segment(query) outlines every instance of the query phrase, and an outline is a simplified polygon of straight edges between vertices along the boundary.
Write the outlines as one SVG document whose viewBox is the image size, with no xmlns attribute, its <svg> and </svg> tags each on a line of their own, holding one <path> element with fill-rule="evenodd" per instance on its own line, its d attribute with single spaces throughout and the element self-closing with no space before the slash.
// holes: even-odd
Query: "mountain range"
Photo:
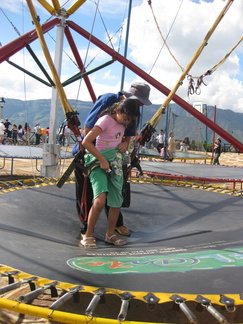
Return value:
<svg viewBox="0 0 243 324">
<path fill-rule="evenodd" d="M 156 128 L 157 134 L 161 128 L 169 132 L 174 131 L 176 140 L 181 140 L 189 136 L 190 141 L 201 142 L 207 141 L 208 143 L 212 143 L 213 134 L 212 130 L 208 128 L 187 112 L 177 104 L 171 103 L 166 109 L 166 113 L 162 117 Z M 26 101 L 15 99 L 5 98 L 4 112 L 3 117 L 7 118 L 18 126 L 19 124 L 24 125 L 27 121 L 33 129 L 36 123 L 40 123 L 40 126 L 45 128 L 49 126 L 51 101 L 50 99 L 30 100 Z M 243 141 L 243 114 L 234 112 L 230 110 L 225 110 L 208 106 L 206 116 L 212 120 L 216 120 L 217 124 L 240 141 Z M 79 114 L 78 116 L 81 123 L 81 128 L 83 128 L 85 120 L 93 104 L 91 102 L 72 100 L 68 100 L 73 110 L 77 110 Z M 149 122 L 160 106 L 158 105 L 153 105 L 149 106 L 144 106 L 142 110 L 142 116 L 140 124 L 140 129 L 148 120 Z M 58 125 L 61 125 L 65 119 L 65 115 L 59 103 L 58 112 Z"/>
</svg>

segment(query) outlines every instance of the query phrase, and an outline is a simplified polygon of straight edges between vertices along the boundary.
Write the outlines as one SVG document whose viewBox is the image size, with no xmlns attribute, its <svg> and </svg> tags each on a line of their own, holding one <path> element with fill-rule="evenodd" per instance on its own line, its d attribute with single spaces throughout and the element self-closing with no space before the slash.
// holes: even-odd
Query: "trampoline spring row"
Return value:
<svg viewBox="0 0 243 324">
<path fill-rule="evenodd" d="M 128 181 L 132 183 L 143 184 L 163 185 L 167 185 L 176 186 L 195 189 L 199 189 L 216 192 L 221 193 L 230 194 L 238 196 L 242 195 L 243 190 L 232 189 L 227 187 L 214 186 L 210 184 L 201 183 L 201 184 L 197 182 L 191 182 L 175 180 L 167 180 L 156 178 L 146 178 L 136 177 L 132 176 Z"/>
<path fill-rule="evenodd" d="M 195 181 L 202 184 L 223 183 L 227 183 L 232 184 L 232 189 L 236 189 L 236 188 L 238 184 L 239 190 L 243 190 L 243 179 L 230 179 L 202 177 L 198 177 L 186 175 L 180 175 L 156 172 L 143 170 L 143 174 L 149 177 L 159 179 L 163 179 L 163 180 L 167 179 L 170 181 L 175 180 L 184 182 L 190 180 Z M 136 179 L 138 176 L 138 171 L 134 170 L 131 171 L 135 173 L 135 175 Z"/>
<path fill-rule="evenodd" d="M 116 319 L 120 322 L 125 321 L 128 313 L 129 305 L 132 299 L 141 299 L 131 292 L 127 291 L 119 294 L 117 290 L 112 292 L 105 288 L 99 288 L 93 291 L 94 287 L 77 286 L 69 284 L 31 276 L 18 270 L 5 266 L 0 266 L 0 274 L 4 277 L 8 276 L 9 285 L 5 286 L 0 292 L 1 293 L 19 288 L 24 283 L 29 283 L 31 292 L 21 296 L 18 299 L 19 307 L 12 300 L 7 302 L 0 298 L 0 307 L 19 312 L 20 307 L 24 314 L 33 315 L 32 309 L 27 304 L 25 308 L 22 304 L 34 299 L 43 294 L 45 290 L 50 289 L 52 297 L 59 298 L 48 308 L 53 311 L 46 314 L 42 307 L 37 307 L 41 310 L 37 311 L 36 307 L 34 315 L 38 317 L 38 311 L 40 313 L 39 317 L 51 319 L 55 321 L 57 314 L 65 319 L 64 323 L 76 323 L 73 317 L 81 315 L 79 323 L 86 323 L 88 318 L 83 315 L 61 312 L 63 316 L 56 311 L 73 297 L 79 299 L 78 294 L 87 291 L 94 295 L 87 307 L 85 311 L 86 316 L 93 318 L 95 310 L 100 301 L 101 297 L 107 293 L 112 293 L 120 297 L 121 304 L 119 313 Z M 225 317 L 213 306 L 215 299 L 215 295 L 209 295 L 209 298 L 199 295 L 183 295 L 173 294 L 170 296 L 166 293 L 167 298 L 160 293 L 161 299 L 151 292 L 141 298 L 149 305 L 156 305 L 160 302 L 164 303 L 171 300 L 175 303 L 187 318 L 189 323 L 196 324 L 198 323 L 196 316 L 186 302 L 195 301 L 199 305 L 203 306 L 219 323 L 224 324 L 229 323 Z M 217 296 L 218 305 L 224 305 L 227 312 L 234 312 L 236 309 L 236 304 L 243 305 L 242 294 L 239 294 L 239 296 L 233 295 L 228 296 L 224 295 Z M 58 295 L 58 288 L 67 292 L 60 297 Z M 115 323 L 115 321 L 106 319 L 106 323 Z M 99 318 L 96 318 L 96 322 L 99 323 Z M 14 282 L 15 278 L 18 281 Z"/>
<path fill-rule="evenodd" d="M 56 185 L 56 184 L 59 180 L 59 178 L 30 178 L 30 179 L 6 181 L 0 181 L 0 191 L 6 189 L 25 189 L 29 187 L 40 185 Z M 67 180 L 67 183 L 73 183 L 75 180 L 72 178 L 71 178 Z"/>
</svg>

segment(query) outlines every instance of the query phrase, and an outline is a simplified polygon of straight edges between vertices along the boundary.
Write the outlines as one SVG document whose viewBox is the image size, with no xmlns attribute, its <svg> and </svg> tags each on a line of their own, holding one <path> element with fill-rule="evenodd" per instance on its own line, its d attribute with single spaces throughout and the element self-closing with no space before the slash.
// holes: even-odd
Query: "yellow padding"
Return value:
<svg viewBox="0 0 243 324">
<path fill-rule="evenodd" d="M 197 302 L 196 299 L 198 295 L 196 294 L 186 294 L 174 292 L 169 293 L 159 292 L 154 292 L 155 296 L 160 299 L 159 304 L 172 301 L 170 297 L 175 294 L 177 294 L 184 298 L 187 301 L 193 301 Z M 21 281 L 25 279 L 32 278 L 34 275 L 29 274 L 5 265 L 0 265 L 0 273 L 4 274 L 3 273 L 15 271 L 19 271 L 17 274 L 12 276 L 18 281 Z M 225 306 L 220 301 L 221 296 L 217 294 L 201 294 L 210 300 L 212 304 L 216 304 L 218 305 Z M 135 299 L 145 302 L 144 297 L 149 293 L 142 291 L 129 291 L 134 296 L 134 300 Z M 55 287 L 68 291 L 72 288 L 78 286 L 73 284 L 58 281 L 58 285 Z M 38 277 L 37 280 L 33 281 L 35 283 L 39 286 L 42 287 L 53 282 L 54 280 Z M 235 302 L 235 306 L 239 305 L 243 305 L 243 301 L 241 298 L 240 294 L 232 294 L 226 293 L 227 297 L 233 298 Z M 121 290 L 109 288 L 105 288 L 107 294 L 113 294 L 118 296 L 125 292 Z M 87 286 L 82 286 L 82 292 L 87 292 L 92 293 L 101 287 Z M 200 294 L 200 292 L 197 293 Z"/>
</svg>

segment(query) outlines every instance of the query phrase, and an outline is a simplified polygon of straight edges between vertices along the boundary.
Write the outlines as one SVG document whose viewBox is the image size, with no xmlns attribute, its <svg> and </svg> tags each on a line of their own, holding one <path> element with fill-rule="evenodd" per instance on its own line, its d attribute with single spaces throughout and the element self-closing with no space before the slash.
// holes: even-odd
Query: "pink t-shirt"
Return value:
<svg viewBox="0 0 243 324">
<path fill-rule="evenodd" d="M 99 151 L 109 148 L 116 148 L 121 142 L 124 135 L 125 127 L 122 125 L 117 123 L 113 118 L 108 115 L 106 115 L 99 118 L 95 125 L 99 127 L 103 130 L 102 131 L 98 136 L 96 139 L 96 149 Z"/>
</svg>

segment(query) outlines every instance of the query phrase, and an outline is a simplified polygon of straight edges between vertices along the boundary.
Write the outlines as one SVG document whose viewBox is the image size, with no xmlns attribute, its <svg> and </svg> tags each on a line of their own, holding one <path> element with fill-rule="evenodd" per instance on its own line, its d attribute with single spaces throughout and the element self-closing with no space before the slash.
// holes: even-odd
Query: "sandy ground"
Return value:
<svg viewBox="0 0 243 324">
<path fill-rule="evenodd" d="M 42 162 L 42 160 L 28 159 L 17 159 L 17 158 L 12 161 L 11 157 L 6 159 L 0 158 L 0 181 L 6 181 L 18 179 L 35 178 L 41 177 L 41 171 L 40 173 Z M 70 159 L 62 159 L 60 162 L 60 175 L 62 175 L 68 167 L 72 161 L 72 159 L 68 158 Z M 64 150 L 71 151 L 71 147 L 68 148 L 64 147 L 62 149 Z M 12 176 L 11 173 L 11 168 L 12 170 Z"/>
<path fill-rule="evenodd" d="M 6 181 L 17 179 L 35 178 L 41 176 L 40 170 L 42 162 L 42 160 L 37 160 L 37 166 L 36 164 L 36 160 L 26 159 L 14 159 L 13 164 L 13 171 L 11 177 L 11 166 L 12 160 L 6 158 L 4 164 L 4 159 L 0 157 L 0 181 Z M 220 157 L 220 164 L 226 166 L 239 167 L 243 167 L 243 153 L 222 153 Z M 72 159 L 68 159 L 66 160 L 61 160 L 60 165 L 60 171 L 62 175 L 71 163 Z M 197 160 L 196 163 L 200 163 L 204 164 L 204 161 Z M 186 163 L 194 163 L 194 161 L 187 160 Z M 191 152 L 194 153 L 201 153 L 199 152 Z M 72 150 L 69 147 L 68 150 Z M 206 162 L 210 164 L 210 161 Z M 62 148 L 65 149 L 67 148 Z"/>
</svg>

